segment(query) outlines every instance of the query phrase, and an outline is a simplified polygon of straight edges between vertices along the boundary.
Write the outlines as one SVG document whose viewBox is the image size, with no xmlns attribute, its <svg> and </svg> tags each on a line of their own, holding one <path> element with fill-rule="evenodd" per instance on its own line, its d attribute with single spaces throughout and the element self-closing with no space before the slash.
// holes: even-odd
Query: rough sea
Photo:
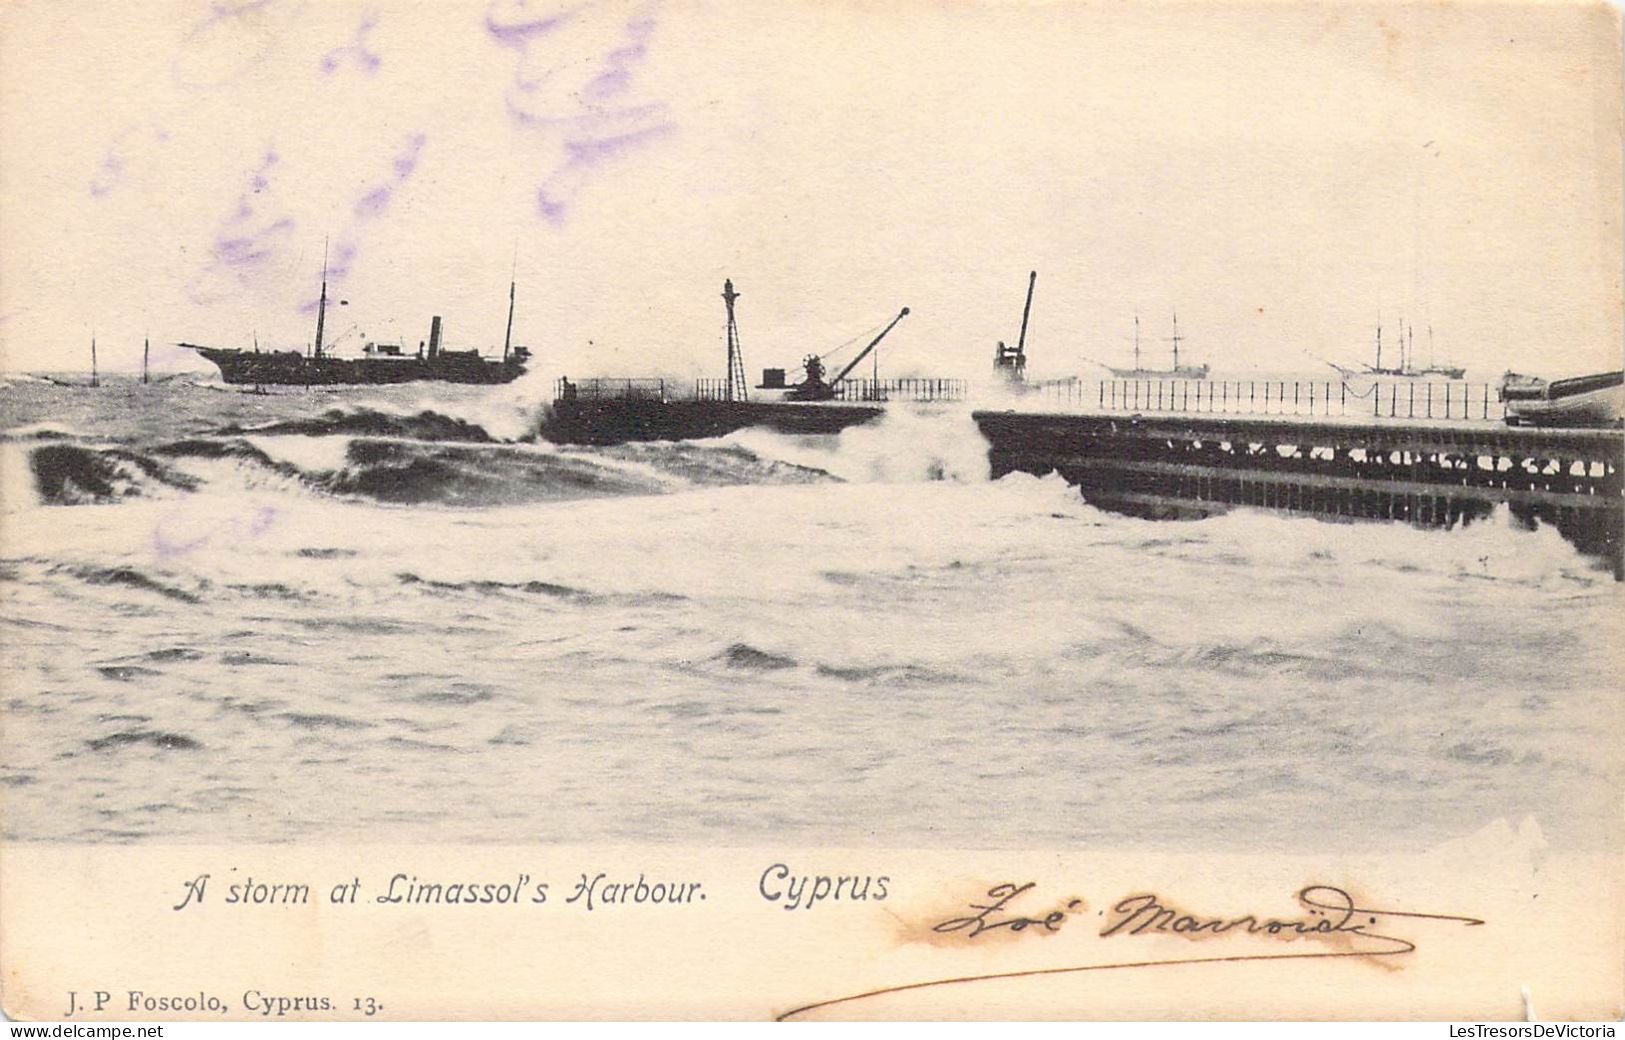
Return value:
<svg viewBox="0 0 1625 1040">
<path fill-rule="evenodd" d="M 699 443 L 569 449 L 535 441 L 546 391 L 534 378 L 502 388 L 419 385 L 248 393 L 201 376 L 143 386 L 125 377 L 92 389 L 13 375 L 0 386 L 0 805 L 6 839 L 82 842 L 312 842 L 637 843 L 1326 850 L 1419 849 L 1506 820 L 1566 849 L 1598 849 L 1618 840 L 1621 584 L 1550 530 L 1521 530 L 1504 515 L 1454 531 L 1325 521 L 1244 510 L 1202 521 L 1155 522 L 1098 511 L 1057 477 L 988 479 L 984 445 L 967 413 L 896 417 L 834 437 L 790 438 L 755 430 Z"/>
</svg>

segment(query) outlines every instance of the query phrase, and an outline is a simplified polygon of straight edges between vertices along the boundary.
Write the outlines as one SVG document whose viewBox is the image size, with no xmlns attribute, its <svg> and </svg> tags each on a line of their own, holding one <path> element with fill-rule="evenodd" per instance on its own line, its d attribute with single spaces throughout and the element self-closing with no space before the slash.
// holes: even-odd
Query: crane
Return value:
<svg viewBox="0 0 1625 1040">
<path fill-rule="evenodd" d="M 831 380 L 826 383 L 823 378 L 825 367 L 820 355 L 808 355 L 803 362 L 806 373 L 805 380 L 790 389 L 786 396 L 786 400 L 801 401 L 831 400 L 835 395 L 835 389 L 858 364 L 867 357 L 899 322 L 911 312 L 906 305 L 889 324 Z"/>
<path fill-rule="evenodd" d="M 1026 359 L 1024 351 L 1025 337 L 1027 331 L 1037 271 L 1032 271 L 1030 275 L 1020 332 L 1017 345 L 1012 349 L 1002 341 L 998 342 L 995 353 L 994 369 L 1012 383 L 1021 383 L 1024 378 Z"/>
</svg>

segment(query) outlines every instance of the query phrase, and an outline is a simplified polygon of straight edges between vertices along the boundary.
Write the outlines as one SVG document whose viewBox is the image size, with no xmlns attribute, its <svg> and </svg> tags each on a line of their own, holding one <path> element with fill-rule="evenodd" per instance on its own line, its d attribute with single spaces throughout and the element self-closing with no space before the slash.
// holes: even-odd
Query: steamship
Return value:
<svg viewBox="0 0 1625 1040">
<path fill-rule="evenodd" d="M 288 385 L 388 384 L 418 381 L 436 381 L 469 384 L 499 384 L 512 382 L 524 373 L 530 353 L 525 347 L 511 345 L 516 285 L 511 281 L 507 330 L 501 359 L 484 358 L 478 350 L 446 350 L 442 348 L 442 317 L 433 316 L 427 345 L 408 355 L 398 344 L 367 343 L 361 357 L 338 357 L 324 351 L 323 335 L 328 298 L 325 262 L 313 352 L 308 354 L 293 350 L 270 350 L 209 347 L 186 343 L 177 344 L 182 348 L 194 350 L 217 366 L 224 381 L 231 384 Z"/>
</svg>

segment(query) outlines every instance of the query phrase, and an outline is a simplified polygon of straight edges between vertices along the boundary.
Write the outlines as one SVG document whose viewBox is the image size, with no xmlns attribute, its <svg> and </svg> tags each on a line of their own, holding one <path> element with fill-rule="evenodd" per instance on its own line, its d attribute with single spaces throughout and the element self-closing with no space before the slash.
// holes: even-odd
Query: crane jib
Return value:
<svg viewBox="0 0 1625 1040">
<path fill-rule="evenodd" d="M 909 314 L 909 308 L 905 306 L 895 318 L 850 362 L 839 373 L 828 385 L 832 388 L 837 385 L 860 363 L 903 318 Z"/>
</svg>

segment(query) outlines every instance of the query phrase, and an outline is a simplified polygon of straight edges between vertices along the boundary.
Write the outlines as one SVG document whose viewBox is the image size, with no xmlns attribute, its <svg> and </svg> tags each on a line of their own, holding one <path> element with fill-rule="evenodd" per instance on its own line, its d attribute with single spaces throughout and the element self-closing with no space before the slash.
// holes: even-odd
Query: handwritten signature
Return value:
<svg viewBox="0 0 1625 1040">
<path fill-rule="evenodd" d="M 781 1021 L 831 1006 L 921 989 L 999 980 L 1096 971 L 1269 960 L 1401 956 L 1417 950 L 1417 942 L 1393 933 L 1392 920 L 1451 922 L 1470 928 L 1486 922 L 1467 916 L 1365 907 L 1346 890 L 1334 886 L 1310 885 L 1295 894 L 1300 913 L 1277 918 L 1256 913 L 1213 914 L 1188 911 L 1150 891 L 1124 897 L 1097 915 L 1105 920 L 1094 938 L 1121 942 L 1124 938 L 1147 935 L 1173 935 L 1193 938 L 1242 934 L 1283 940 L 1316 939 L 1328 942 L 1328 949 L 1276 953 L 1236 952 L 1206 956 L 1145 958 L 938 979 L 886 987 L 804 1005 L 777 1016 Z M 967 905 L 969 910 L 931 925 L 932 933 L 955 936 L 969 943 L 989 934 L 1054 936 L 1086 909 L 1083 899 L 1071 898 L 1054 902 L 1046 909 L 1015 909 L 1017 901 L 1033 902 L 1036 882 L 996 884 Z"/>
</svg>

